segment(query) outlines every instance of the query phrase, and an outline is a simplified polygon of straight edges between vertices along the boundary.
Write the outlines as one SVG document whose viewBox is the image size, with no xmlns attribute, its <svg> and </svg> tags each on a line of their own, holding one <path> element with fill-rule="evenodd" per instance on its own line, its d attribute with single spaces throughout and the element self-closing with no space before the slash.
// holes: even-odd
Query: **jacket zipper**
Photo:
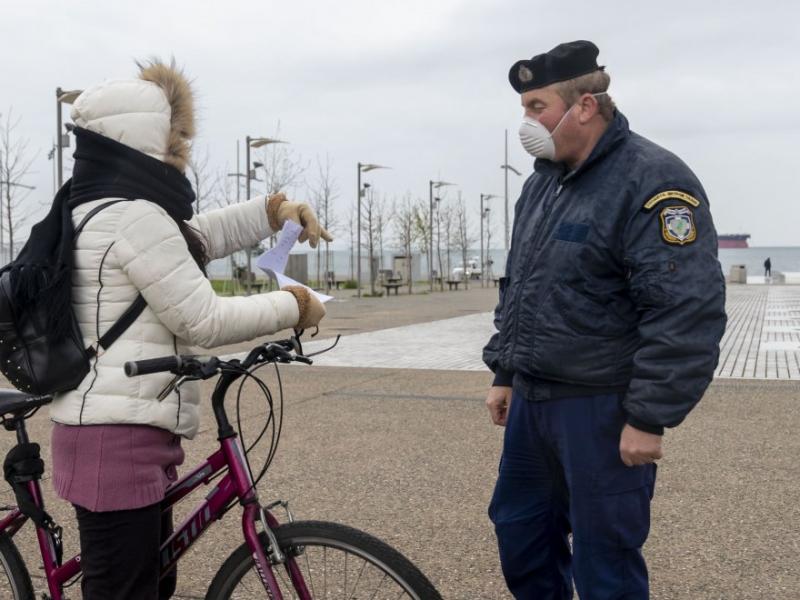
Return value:
<svg viewBox="0 0 800 600">
<path fill-rule="evenodd" d="M 524 284 L 533 268 L 536 264 L 536 257 L 541 246 L 541 241 L 547 230 L 551 215 L 559 197 L 563 189 L 563 183 L 559 183 L 548 206 L 545 207 L 542 216 L 542 224 L 533 241 L 533 253 L 527 267 L 524 272 L 523 277 L 519 284 L 515 299 L 514 314 L 514 322 L 518 322 L 519 318 L 520 302 Z M 512 345 L 510 355 L 513 356 L 517 344 L 519 332 L 519 326 L 515 330 L 514 339 Z"/>
</svg>

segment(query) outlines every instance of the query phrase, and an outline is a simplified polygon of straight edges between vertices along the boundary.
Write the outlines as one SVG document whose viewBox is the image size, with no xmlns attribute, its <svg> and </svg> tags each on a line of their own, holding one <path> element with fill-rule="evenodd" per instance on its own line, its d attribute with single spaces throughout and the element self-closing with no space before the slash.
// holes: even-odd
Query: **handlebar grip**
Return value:
<svg viewBox="0 0 800 600">
<path fill-rule="evenodd" d="M 162 372 L 167 372 L 180 369 L 182 364 L 182 360 L 180 356 L 168 356 L 151 359 L 147 359 L 138 361 L 127 361 L 124 366 L 125 374 L 130 377 Z"/>
</svg>

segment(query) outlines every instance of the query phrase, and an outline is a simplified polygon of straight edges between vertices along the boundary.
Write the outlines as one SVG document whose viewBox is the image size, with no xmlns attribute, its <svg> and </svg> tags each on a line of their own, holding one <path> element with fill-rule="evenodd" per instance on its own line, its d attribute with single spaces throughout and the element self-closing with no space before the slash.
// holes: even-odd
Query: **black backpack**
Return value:
<svg viewBox="0 0 800 600">
<path fill-rule="evenodd" d="M 48 316 L 40 306 L 17 306 L 11 291 L 10 273 L 7 267 L 0 275 L 0 370 L 12 385 L 21 391 L 35 395 L 49 395 L 76 389 L 89 372 L 91 359 L 97 355 L 99 348 L 106 349 L 123 334 L 142 312 L 147 305 L 140 293 L 133 303 L 102 337 L 92 346 L 84 349 L 82 336 L 73 308 L 69 308 L 70 333 L 66 336 L 56 335 L 47 328 Z M 124 200 L 114 200 L 93 208 L 74 230 L 75 239 L 90 219 L 106 207 Z"/>
</svg>

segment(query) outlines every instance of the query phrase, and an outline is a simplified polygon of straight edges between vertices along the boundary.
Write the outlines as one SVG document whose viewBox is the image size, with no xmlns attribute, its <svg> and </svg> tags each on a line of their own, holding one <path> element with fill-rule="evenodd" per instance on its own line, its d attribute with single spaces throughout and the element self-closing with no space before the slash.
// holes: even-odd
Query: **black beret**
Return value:
<svg viewBox="0 0 800 600">
<path fill-rule="evenodd" d="M 598 70 L 603 70 L 604 66 L 598 66 L 596 61 L 599 51 L 596 45 L 588 41 L 579 40 L 560 44 L 546 53 L 537 55 L 528 60 L 517 61 L 511 68 L 509 72 L 509 80 L 513 88 L 520 94 L 530 90 L 544 87 L 554 83 L 571 79 Z"/>
</svg>

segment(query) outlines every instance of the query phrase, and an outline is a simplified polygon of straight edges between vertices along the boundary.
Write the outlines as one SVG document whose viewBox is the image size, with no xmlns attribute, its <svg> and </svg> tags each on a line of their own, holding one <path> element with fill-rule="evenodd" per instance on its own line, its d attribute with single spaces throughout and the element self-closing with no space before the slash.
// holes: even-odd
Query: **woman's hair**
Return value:
<svg viewBox="0 0 800 600">
<path fill-rule="evenodd" d="M 597 70 L 590 73 L 556 84 L 556 91 L 568 107 L 577 102 L 581 95 L 587 93 L 596 94 L 602 92 L 607 92 L 610 84 L 610 76 L 603 70 Z M 596 97 L 599 111 L 603 119 L 607 122 L 612 121 L 616 105 L 607 93 Z"/>
<path fill-rule="evenodd" d="M 186 242 L 190 253 L 201 270 L 203 274 L 207 276 L 206 266 L 209 261 L 209 257 L 205 240 L 200 231 L 193 227 L 187 221 L 178 221 L 178 227 Z"/>
</svg>

